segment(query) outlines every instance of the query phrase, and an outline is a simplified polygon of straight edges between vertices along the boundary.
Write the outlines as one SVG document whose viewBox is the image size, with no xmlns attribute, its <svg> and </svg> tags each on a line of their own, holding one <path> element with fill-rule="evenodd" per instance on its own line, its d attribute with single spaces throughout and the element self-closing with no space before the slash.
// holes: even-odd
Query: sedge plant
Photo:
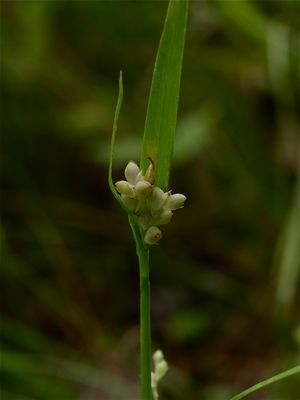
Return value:
<svg viewBox="0 0 300 400">
<path fill-rule="evenodd" d="M 119 79 L 119 94 L 115 114 L 111 144 L 109 171 L 109 187 L 122 208 L 127 214 L 134 238 L 139 265 L 140 289 L 140 364 L 141 400 L 158 399 L 157 384 L 167 371 L 167 364 L 160 350 L 153 354 L 154 370 L 152 372 L 151 341 L 151 323 L 150 310 L 149 251 L 151 247 L 159 242 L 162 236 L 161 227 L 170 222 L 174 211 L 183 206 L 186 198 L 183 194 L 172 194 L 168 187 L 174 139 L 175 135 L 184 44 L 187 20 L 188 2 L 184 0 L 179 1 L 171 0 L 169 4 L 163 32 L 161 38 L 153 75 L 148 105 L 139 167 L 134 161 L 129 161 L 125 169 L 125 180 L 114 183 L 112 176 L 112 168 L 117 124 L 123 96 L 122 72 Z"/>
<path fill-rule="evenodd" d="M 135 242 L 139 266 L 140 290 L 140 368 L 141 400 L 158 400 L 158 383 L 169 368 L 161 350 L 157 350 L 152 357 L 151 342 L 151 310 L 149 253 L 152 246 L 158 244 L 162 237 L 162 226 L 169 223 L 173 217 L 173 213 L 184 205 L 186 198 L 183 194 L 173 194 L 169 188 L 169 180 L 173 147 L 175 135 L 182 63 L 188 12 L 188 0 L 170 0 L 154 68 L 145 124 L 139 165 L 133 161 L 129 161 L 124 171 L 125 179 L 114 183 L 112 175 L 113 160 L 118 120 L 123 98 L 123 88 L 122 71 L 119 77 L 119 93 L 115 113 L 112 133 L 108 180 L 111 191 L 118 202 L 127 215 Z M 269 384 L 292 375 L 300 371 L 300 365 L 257 384 L 235 396 L 230 400 L 238 400 Z M 154 367 L 152 371 L 152 360 Z"/>
</svg>

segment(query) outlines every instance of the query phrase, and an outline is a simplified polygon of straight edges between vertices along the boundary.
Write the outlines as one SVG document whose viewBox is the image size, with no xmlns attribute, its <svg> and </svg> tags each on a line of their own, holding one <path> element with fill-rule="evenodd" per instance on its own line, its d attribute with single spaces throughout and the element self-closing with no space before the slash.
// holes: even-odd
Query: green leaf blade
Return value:
<svg viewBox="0 0 300 400">
<path fill-rule="evenodd" d="M 283 379 L 285 379 L 296 374 L 300 373 L 300 365 L 296 366 L 265 380 L 258 383 L 254 385 L 240 393 L 231 398 L 230 400 L 240 400 L 257 391 L 269 385 L 277 382 Z"/>
<path fill-rule="evenodd" d="M 149 158 L 155 163 L 155 184 L 163 189 L 167 189 L 169 180 L 170 170 L 176 127 L 177 112 L 178 106 L 183 53 L 186 29 L 188 8 L 188 0 L 170 0 L 168 10 L 156 60 L 152 82 L 145 124 L 143 142 L 141 157 L 141 168 L 145 171 L 149 163 Z"/>
</svg>

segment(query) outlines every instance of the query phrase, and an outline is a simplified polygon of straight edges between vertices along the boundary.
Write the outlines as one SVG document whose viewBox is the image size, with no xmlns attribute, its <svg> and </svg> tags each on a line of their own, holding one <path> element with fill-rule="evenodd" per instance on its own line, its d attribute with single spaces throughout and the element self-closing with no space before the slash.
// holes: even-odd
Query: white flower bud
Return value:
<svg viewBox="0 0 300 400">
<path fill-rule="evenodd" d="M 156 380 L 158 381 L 162 380 L 161 379 L 166 373 L 168 369 L 168 365 L 166 361 L 164 360 L 162 360 L 156 364 L 155 369 Z"/>
<path fill-rule="evenodd" d="M 155 225 L 159 226 L 168 224 L 171 220 L 173 214 L 172 211 L 168 210 L 162 210 L 155 219 L 154 222 Z"/>
<path fill-rule="evenodd" d="M 156 364 L 161 361 L 164 360 L 164 356 L 162 351 L 160 350 L 156 350 L 153 355 L 152 358 L 153 356 L 153 360 L 155 364 Z"/>
<path fill-rule="evenodd" d="M 127 181 L 121 180 L 123 181 L 119 181 L 115 184 L 117 191 L 121 194 L 127 195 L 129 196 L 134 197 L 134 192 L 132 187 Z"/>
<path fill-rule="evenodd" d="M 178 193 L 173 195 L 170 194 L 165 204 L 164 205 L 164 209 L 174 211 L 172 210 L 176 210 L 182 207 L 183 207 L 183 205 L 186 200 L 186 196 L 183 195 Z"/>
<path fill-rule="evenodd" d="M 131 211 L 135 211 L 137 206 L 137 199 L 129 196 L 127 195 L 121 195 L 121 197 L 124 203 Z"/>
<path fill-rule="evenodd" d="M 148 182 L 144 180 L 142 180 L 138 182 L 137 183 L 135 186 L 135 194 L 138 199 L 142 199 L 144 198 L 150 193 L 151 189 L 151 184 Z"/>
<path fill-rule="evenodd" d="M 159 228 L 155 226 L 151 226 L 146 232 L 144 239 L 145 243 L 149 245 L 154 245 L 158 243 L 162 236 L 162 234 Z"/>
<path fill-rule="evenodd" d="M 138 175 L 140 172 L 140 170 L 138 166 L 135 162 L 131 161 L 127 164 L 127 165 L 125 169 L 125 176 L 127 180 L 131 185 L 135 185 Z"/>
<path fill-rule="evenodd" d="M 165 198 L 163 190 L 158 187 L 154 186 L 152 189 L 152 191 L 149 200 L 149 207 L 153 210 L 159 210 L 163 205 L 165 201 Z"/>
<path fill-rule="evenodd" d="M 158 400 L 158 384 L 159 382 L 163 377 L 166 373 L 168 369 L 168 365 L 164 358 L 164 356 L 161 350 L 157 350 L 153 355 L 154 367 L 154 372 L 151 373 L 151 384 L 153 395 L 154 400 Z"/>
</svg>

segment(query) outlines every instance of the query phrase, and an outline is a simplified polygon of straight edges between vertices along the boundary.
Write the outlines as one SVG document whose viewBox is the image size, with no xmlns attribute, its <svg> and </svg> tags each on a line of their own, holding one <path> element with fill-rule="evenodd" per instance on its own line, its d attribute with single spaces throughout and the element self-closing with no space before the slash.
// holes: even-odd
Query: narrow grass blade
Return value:
<svg viewBox="0 0 300 400">
<path fill-rule="evenodd" d="M 256 384 L 231 398 L 230 400 L 238 400 L 242 399 L 256 391 L 281 380 L 289 377 L 295 374 L 300 373 L 300 365 L 297 366 L 276 375 L 270 378 Z"/>
<path fill-rule="evenodd" d="M 163 32 L 161 38 L 155 65 L 150 94 L 145 125 L 142 151 L 141 156 L 141 168 L 145 171 L 149 163 L 149 157 L 154 162 L 156 170 L 155 177 L 155 184 L 164 189 L 168 189 L 169 174 L 175 134 L 181 75 L 183 53 L 187 19 L 188 4 L 188 0 L 170 0 Z"/>
<path fill-rule="evenodd" d="M 113 161 L 115 145 L 115 141 L 117 129 L 118 120 L 121 107 L 123 98 L 123 88 L 122 71 L 120 71 L 119 80 L 119 89 L 117 102 L 115 112 L 113 126 L 111 139 L 110 154 L 109 163 L 108 180 L 109 186 L 111 190 L 112 193 L 118 202 L 125 212 L 130 213 L 130 211 L 125 205 L 121 199 L 121 198 L 114 185 L 112 174 Z"/>
</svg>

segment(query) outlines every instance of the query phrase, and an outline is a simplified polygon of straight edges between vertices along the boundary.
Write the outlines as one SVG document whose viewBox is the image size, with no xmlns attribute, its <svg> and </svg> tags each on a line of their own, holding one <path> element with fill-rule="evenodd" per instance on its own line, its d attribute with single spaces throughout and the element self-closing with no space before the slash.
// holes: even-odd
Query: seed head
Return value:
<svg viewBox="0 0 300 400">
<path fill-rule="evenodd" d="M 127 165 L 125 169 L 125 176 L 127 180 L 131 185 L 135 185 L 138 176 L 140 172 L 140 170 L 138 166 L 135 162 L 131 161 L 127 164 Z"/>
<path fill-rule="evenodd" d="M 171 220 L 173 214 L 172 211 L 168 210 L 162 210 L 162 211 L 155 219 L 155 225 L 159 226 L 168 224 Z"/>
<path fill-rule="evenodd" d="M 182 195 L 184 194 L 175 194 L 174 195 L 170 194 L 164 206 L 165 209 L 168 210 L 172 210 L 170 211 L 176 210 L 183 207 L 183 205 L 186 200 L 186 196 Z"/>
<path fill-rule="evenodd" d="M 162 360 L 156 364 L 156 370 L 155 368 L 156 378 L 158 381 L 164 376 L 168 369 L 168 365 L 166 361 L 164 360 Z"/>
<path fill-rule="evenodd" d="M 158 384 L 159 382 L 163 377 L 166 373 L 168 369 L 168 363 L 165 361 L 164 356 L 161 350 L 157 350 L 153 355 L 154 366 L 154 370 L 151 374 L 151 383 L 153 395 L 154 400 L 158 400 L 159 396 L 158 395 Z"/>
<path fill-rule="evenodd" d="M 158 243 L 162 236 L 162 234 L 159 228 L 155 226 L 151 226 L 146 232 L 144 238 L 145 243 L 149 245 L 154 245 Z"/>
<path fill-rule="evenodd" d="M 140 199 L 144 199 L 150 193 L 151 189 L 151 185 L 148 181 L 144 180 L 140 180 L 142 181 L 137 182 L 134 189 L 136 197 L 140 200 Z"/>
<path fill-rule="evenodd" d="M 163 190 L 158 187 L 154 186 L 152 189 L 151 196 L 150 194 L 149 201 L 149 207 L 153 210 L 158 210 L 163 206 L 165 199 L 164 193 Z"/>
<path fill-rule="evenodd" d="M 161 350 L 157 350 L 153 353 L 153 357 L 152 355 L 154 363 L 156 364 L 164 359 L 164 356 L 162 351 Z"/>
<path fill-rule="evenodd" d="M 186 200 L 186 196 L 178 193 L 173 195 L 169 192 L 165 192 L 160 188 L 153 184 L 155 176 L 155 165 L 149 157 L 150 163 L 144 176 L 142 171 L 135 162 L 131 161 L 127 164 L 124 172 L 126 180 L 117 181 L 115 185 L 117 190 L 121 195 L 122 200 L 129 210 L 133 212 L 139 225 L 146 244 L 151 245 L 159 244 L 158 243 L 162 236 L 161 230 L 158 228 L 169 223 L 175 210 L 181 208 Z"/>
<path fill-rule="evenodd" d="M 134 191 L 132 187 L 127 181 L 123 180 L 116 182 L 115 186 L 116 186 L 117 191 L 121 194 L 126 195 L 133 197 L 135 196 Z"/>
</svg>

